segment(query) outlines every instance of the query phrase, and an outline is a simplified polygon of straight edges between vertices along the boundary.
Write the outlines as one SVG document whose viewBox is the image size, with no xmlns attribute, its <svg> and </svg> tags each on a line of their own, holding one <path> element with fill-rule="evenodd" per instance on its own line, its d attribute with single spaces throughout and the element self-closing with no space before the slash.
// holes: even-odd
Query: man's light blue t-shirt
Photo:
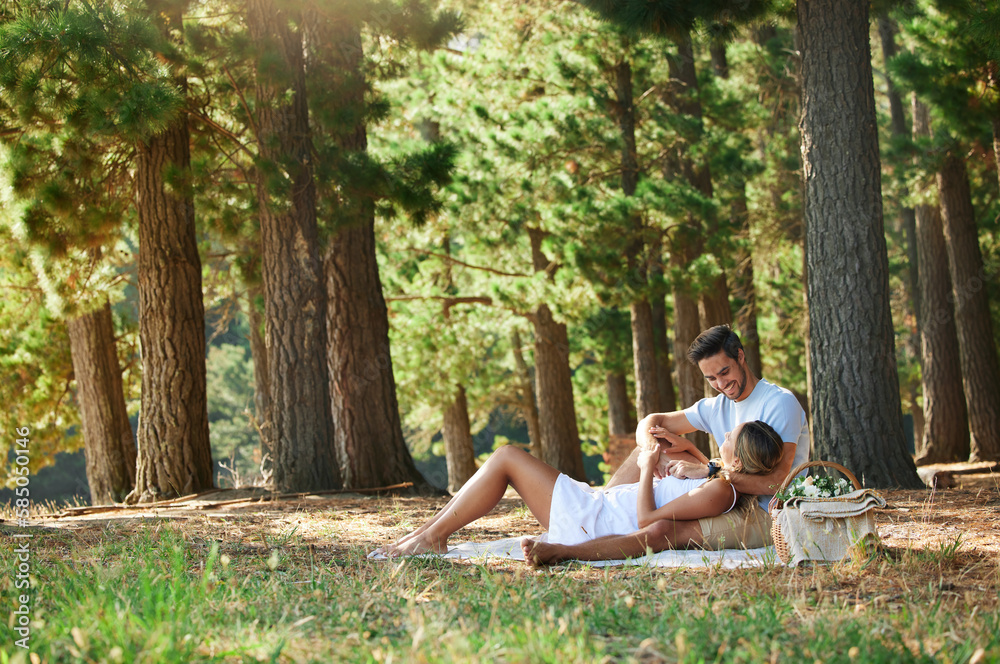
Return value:
<svg viewBox="0 0 1000 664">
<path fill-rule="evenodd" d="M 789 390 L 779 387 L 761 379 L 746 399 L 736 402 L 721 394 L 714 397 L 702 399 L 683 411 L 689 422 L 696 429 L 709 432 L 720 445 L 724 439 L 725 434 L 733 430 L 738 424 L 750 421 L 761 420 L 775 429 L 783 442 L 797 444 L 792 468 L 808 461 L 810 452 L 810 437 L 806 414 L 796 398 Z M 771 495 L 758 497 L 760 506 L 766 511 Z"/>
</svg>

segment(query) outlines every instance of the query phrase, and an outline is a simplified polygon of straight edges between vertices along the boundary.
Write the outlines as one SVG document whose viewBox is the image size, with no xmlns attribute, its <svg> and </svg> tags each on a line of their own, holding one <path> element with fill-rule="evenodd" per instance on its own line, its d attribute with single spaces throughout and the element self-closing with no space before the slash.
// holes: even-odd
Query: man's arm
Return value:
<svg viewBox="0 0 1000 664">
<path fill-rule="evenodd" d="M 773 495 L 792 469 L 797 445 L 793 443 L 784 442 L 783 447 L 783 453 L 778 465 L 772 472 L 766 475 L 754 475 L 735 472 L 729 472 L 729 479 L 740 493 L 751 495 Z M 732 466 L 732 459 L 723 454 L 723 460 L 727 468 Z"/>
<path fill-rule="evenodd" d="M 638 452 L 640 448 L 650 448 L 654 445 L 658 445 L 657 439 L 649 433 L 649 429 L 654 426 L 661 427 L 675 434 L 686 434 L 696 430 L 690 423 L 682 410 L 668 413 L 657 413 L 649 415 L 640 421 L 636 430 L 637 449 L 633 451 L 614 474 L 605 487 L 608 488 L 623 484 L 633 484 L 639 481 L 639 469 L 637 463 Z"/>
</svg>

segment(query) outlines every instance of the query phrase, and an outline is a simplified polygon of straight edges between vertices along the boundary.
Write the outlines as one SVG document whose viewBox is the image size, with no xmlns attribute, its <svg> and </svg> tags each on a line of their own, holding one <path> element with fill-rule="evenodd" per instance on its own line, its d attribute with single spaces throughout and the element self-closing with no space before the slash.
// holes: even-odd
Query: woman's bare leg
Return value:
<svg viewBox="0 0 1000 664">
<path fill-rule="evenodd" d="M 520 449 L 512 446 L 505 446 L 496 451 L 439 513 L 411 534 L 380 550 L 388 555 L 409 555 L 430 552 L 443 553 L 447 551 L 447 541 L 452 533 L 490 512 L 500 501 L 508 486 L 512 486 L 523 499 L 532 513 L 542 526 L 547 529 L 553 489 L 560 472 Z"/>
</svg>

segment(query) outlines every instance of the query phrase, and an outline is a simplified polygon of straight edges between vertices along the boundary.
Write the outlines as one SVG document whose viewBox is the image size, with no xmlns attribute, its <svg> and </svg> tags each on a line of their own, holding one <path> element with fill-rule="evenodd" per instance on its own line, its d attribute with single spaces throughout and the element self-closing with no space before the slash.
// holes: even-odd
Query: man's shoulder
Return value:
<svg viewBox="0 0 1000 664">
<path fill-rule="evenodd" d="M 762 391 L 763 402 L 771 405 L 775 405 L 804 412 L 801 404 L 793 392 L 785 388 L 769 382 L 765 379 L 761 379 L 756 387 L 765 389 Z"/>
</svg>

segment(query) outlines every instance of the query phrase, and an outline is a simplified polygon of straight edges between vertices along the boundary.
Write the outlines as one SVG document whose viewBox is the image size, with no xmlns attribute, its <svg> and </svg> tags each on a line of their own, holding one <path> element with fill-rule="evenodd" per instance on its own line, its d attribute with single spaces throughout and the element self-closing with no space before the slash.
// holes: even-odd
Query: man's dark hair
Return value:
<svg viewBox="0 0 1000 664">
<path fill-rule="evenodd" d="M 705 330 L 696 338 L 689 348 L 687 356 L 690 362 L 696 365 L 703 359 L 713 356 L 720 352 L 725 352 L 731 359 L 738 360 L 738 351 L 744 349 L 738 336 L 729 325 L 722 324 Z"/>
</svg>

